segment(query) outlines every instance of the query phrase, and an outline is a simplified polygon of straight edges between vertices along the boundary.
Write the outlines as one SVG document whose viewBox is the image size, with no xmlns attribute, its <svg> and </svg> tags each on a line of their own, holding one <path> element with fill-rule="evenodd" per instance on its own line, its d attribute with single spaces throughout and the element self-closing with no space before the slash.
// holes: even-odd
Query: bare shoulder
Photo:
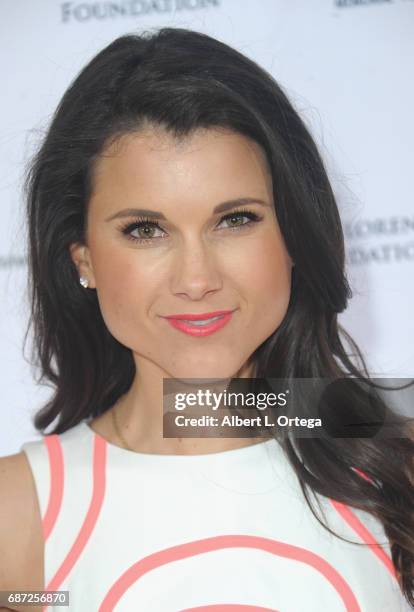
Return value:
<svg viewBox="0 0 414 612">
<path fill-rule="evenodd" d="M 44 546 L 40 512 L 35 484 L 30 466 L 25 453 L 21 452 L 0 458 L 0 495 L 1 499 L 0 516 L 0 590 L 44 590 L 43 564 Z M 9 609 L 19 610 L 17 606 Z M 32 607 L 33 612 L 37 609 Z"/>
</svg>

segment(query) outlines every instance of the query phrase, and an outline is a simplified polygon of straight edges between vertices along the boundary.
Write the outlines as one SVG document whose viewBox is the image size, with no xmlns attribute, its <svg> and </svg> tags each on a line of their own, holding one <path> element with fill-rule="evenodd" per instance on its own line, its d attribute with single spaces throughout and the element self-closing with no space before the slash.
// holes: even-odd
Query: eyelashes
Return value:
<svg viewBox="0 0 414 612">
<path fill-rule="evenodd" d="M 155 237 L 151 236 L 147 237 L 133 236 L 131 232 L 145 228 L 152 228 L 164 231 L 159 225 L 150 218 L 146 217 L 137 217 L 132 223 L 130 222 L 123 225 L 119 228 L 122 234 L 128 239 L 140 244 L 145 243 L 149 243 L 166 239 L 163 237 Z M 229 219 L 247 217 L 249 221 L 241 224 L 225 227 L 224 230 L 232 232 L 237 231 L 242 231 L 257 222 L 261 221 L 262 217 L 250 210 L 246 209 L 239 209 L 223 216 L 220 220 L 219 225 L 224 221 Z"/>
</svg>

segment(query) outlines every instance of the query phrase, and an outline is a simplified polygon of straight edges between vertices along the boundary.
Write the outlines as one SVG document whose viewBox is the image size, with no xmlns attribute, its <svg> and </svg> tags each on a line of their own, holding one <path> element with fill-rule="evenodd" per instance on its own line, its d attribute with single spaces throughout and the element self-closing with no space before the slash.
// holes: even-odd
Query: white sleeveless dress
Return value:
<svg viewBox="0 0 414 612">
<path fill-rule="evenodd" d="M 86 612 L 198 612 L 261 611 L 296 612 L 407 612 L 412 610 L 399 589 L 391 561 L 389 546 L 381 524 L 369 514 L 318 495 L 330 528 L 355 544 L 342 541 L 322 527 L 308 508 L 295 475 L 279 444 L 273 439 L 237 449 L 202 455 L 161 455 L 132 452 L 110 443 L 93 431 L 86 420 L 64 433 L 25 443 L 21 448 L 26 453 L 34 477 L 42 518 L 45 547 L 45 590 L 69 590 L 69 607 L 49 606 L 43 610 Z"/>
</svg>

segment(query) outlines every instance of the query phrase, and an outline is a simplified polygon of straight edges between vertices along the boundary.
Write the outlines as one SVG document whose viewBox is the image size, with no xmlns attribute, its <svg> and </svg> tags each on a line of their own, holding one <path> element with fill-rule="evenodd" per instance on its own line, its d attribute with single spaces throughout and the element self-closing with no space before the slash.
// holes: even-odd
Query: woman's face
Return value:
<svg viewBox="0 0 414 612">
<path fill-rule="evenodd" d="M 222 130 L 200 130 L 179 143 L 160 128 L 148 128 L 144 131 L 125 136 L 109 147 L 97 162 L 93 193 L 89 203 L 87 226 L 87 246 L 72 245 L 71 252 L 81 275 L 88 277 L 90 288 L 95 288 L 104 320 L 111 333 L 118 341 L 132 350 L 138 371 L 141 365 L 157 369 L 162 377 L 185 378 L 228 378 L 242 372 L 254 350 L 278 328 L 285 315 L 290 297 L 292 263 L 285 246 L 274 211 L 271 179 L 264 154 L 256 143 L 239 134 Z M 170 315 L 211 313 L 220 310 L 233 311 L 229 321 L 219 330 L 204 336 L 191 335 L 172 326 L 165 317 Z M 152 222 L 137 227 L 140 215 L 131 209 L 145 209 Z M 238 199 L 250 199 L 243 204 L 223 205 Z M 234 211 L 241 208 L 249 213 L 234 215 Z M 163 215 L 162 219 L 150 218 L 151 214 Z M 221 205 L 223 210 L 214 212 Z"/>
</svg>

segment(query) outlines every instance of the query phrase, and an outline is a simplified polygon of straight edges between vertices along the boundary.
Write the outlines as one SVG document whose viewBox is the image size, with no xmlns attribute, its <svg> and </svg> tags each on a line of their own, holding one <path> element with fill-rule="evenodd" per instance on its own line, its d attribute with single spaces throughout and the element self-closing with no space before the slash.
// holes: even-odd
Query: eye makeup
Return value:
<svg viewBox="0 0 414 612">
<path fill-rule="evenodd" d="M 165 237 L 156 237 L 152 236 L 148 237 L 133 236 L 131 232 L 145 228 L 157 229 L 164 231 L 159 224 L 155 222 L 149 217 L 141 216 L 143 217 L 137 217 L 132 221 L 122 224 L 119 228 L 120 232 L 128 239 L 140 244 L 146 244 L 161 240 L 165 240 Z M 251 210 L 242 208 L 233 211 L 221 217 L 219 225 L 225 220 L 247 217 L 248 221 L 239 225 L 230 226 L 217 231 L 228 231 L 232 232 L 237 231 L 243 231 L 253 224 L 261 221 L 264 218 Z"/>
</svg>

